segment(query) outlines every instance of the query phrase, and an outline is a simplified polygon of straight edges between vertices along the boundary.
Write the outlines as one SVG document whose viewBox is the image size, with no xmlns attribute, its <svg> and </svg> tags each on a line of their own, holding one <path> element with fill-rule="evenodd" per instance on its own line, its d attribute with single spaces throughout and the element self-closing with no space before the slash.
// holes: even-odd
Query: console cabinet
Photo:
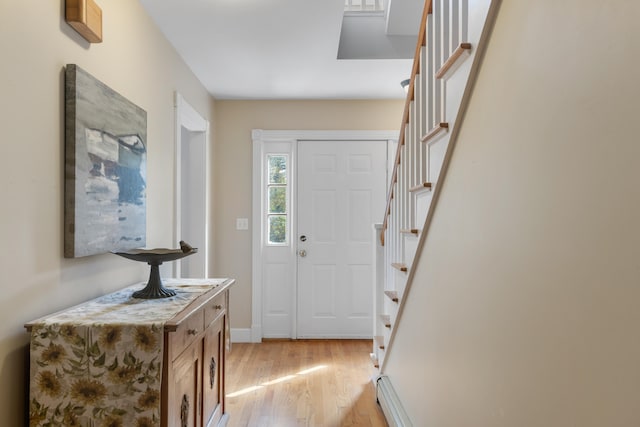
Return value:
<svg viewBox="0 0 640 427">
<path fill-rule="evenodd" d="M 169 427 L 209 427 L 226 424 L 226 417 L 224 409 L 224 368 L 226 349 L 228 345 L 228 291 L 224 291 L 181 319 L 175 319 L 165 325 L 165 340 L 166 350 L 165 354 L 166 378 L 166 389 L 162 391 L 167 405 L 162 407 L 166 410 L 166 415 L 161 418 L 170 422 L 160 424 Z"/>
<path fill-rule="evenodd" d="M 162 427 L 213 427 L 226 425 L 228 416 L 225 412 L 225 357 L 230 345 L 228 310 L 230 286 L 235 282 L 231 279 L 167 279 L 164 286 L 178 291 L 178 296 L 165 299 L 141 300 L 130 298 L 130 288 L 28 323 L 26 327 L 31 333 L 30 392 L 30 427 L 52 424 L 73 425 L 101 425 L 109 420 L 124 425 L 140 425 L 142 419 Z"/>
</svg>

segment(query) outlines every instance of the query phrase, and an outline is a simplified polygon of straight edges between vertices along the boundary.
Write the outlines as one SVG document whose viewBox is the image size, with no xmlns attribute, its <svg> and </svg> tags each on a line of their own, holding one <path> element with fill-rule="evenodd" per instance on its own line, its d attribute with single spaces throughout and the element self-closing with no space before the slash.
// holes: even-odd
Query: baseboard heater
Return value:
<svg viewBox="0 0 640 427">
<path fill-rule="evenodd" d="M 400 400 L 393 387 L 388 376 L 383 375 L 376 378 L 376 395 L 378 403 L 381 407 L 387 422 L 390 427 L 412 427 L 413 425 L 401 404 Z"/>
</svg>

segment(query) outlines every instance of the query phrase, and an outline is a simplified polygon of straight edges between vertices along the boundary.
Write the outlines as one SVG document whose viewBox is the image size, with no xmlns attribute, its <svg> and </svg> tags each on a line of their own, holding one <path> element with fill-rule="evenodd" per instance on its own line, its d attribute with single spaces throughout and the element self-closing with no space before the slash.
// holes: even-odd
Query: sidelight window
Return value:
<svg viewBox="0 0 640 427">
<path fill-rule="evenodd" d="M 267 205 L 267 242 L 271 245 L 286 245 L 288 242 L 289 208 L 288 195 L 289 191 L 288 166 L 289 160 L 288 155 L 284 154 L 270 155 L 266 156 L 268 176 L 266 193 Z"/>
</svg>

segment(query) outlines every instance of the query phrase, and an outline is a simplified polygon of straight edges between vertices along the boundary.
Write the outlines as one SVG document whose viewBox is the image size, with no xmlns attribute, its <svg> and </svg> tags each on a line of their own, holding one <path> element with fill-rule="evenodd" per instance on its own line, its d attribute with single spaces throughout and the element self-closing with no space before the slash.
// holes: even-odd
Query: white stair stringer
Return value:
<svg viewBox="0 0 640 427">
<path fill-rule="evenodd" d="M 402 239 L 404 258 L 404 262 L 408 267 L 409 270 L 413 263 L 416 252 L 419 239 L 417 235 L 411 234 L 404 234 Z M 401 293 L 405 292 L 404 291 L 404 286 L 406 283 L 406 274 L 405 272 L 403 283 L 401 288 L 396 287 L 396 290 Z"/>
<path fill-rule="evenodd" d="M 433 192 L 429 191 L 423 191 L 415 195 L 415 216 L 417 224 L 425 224 L 426 217 L 431 201 Z"/>
</svg>

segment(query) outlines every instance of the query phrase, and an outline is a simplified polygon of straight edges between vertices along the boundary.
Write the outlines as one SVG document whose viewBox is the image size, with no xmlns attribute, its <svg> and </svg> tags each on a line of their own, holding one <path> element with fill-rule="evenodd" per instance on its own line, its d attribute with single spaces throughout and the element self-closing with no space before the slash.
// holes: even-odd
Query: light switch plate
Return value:
<svg viewBox="0 0 640 427">
<path fill-rule="evenodd" d="M 237 218 L 236 221 L 236 229 L 239 230 L 248 230 L 248 218 Z"/>
</svg>

